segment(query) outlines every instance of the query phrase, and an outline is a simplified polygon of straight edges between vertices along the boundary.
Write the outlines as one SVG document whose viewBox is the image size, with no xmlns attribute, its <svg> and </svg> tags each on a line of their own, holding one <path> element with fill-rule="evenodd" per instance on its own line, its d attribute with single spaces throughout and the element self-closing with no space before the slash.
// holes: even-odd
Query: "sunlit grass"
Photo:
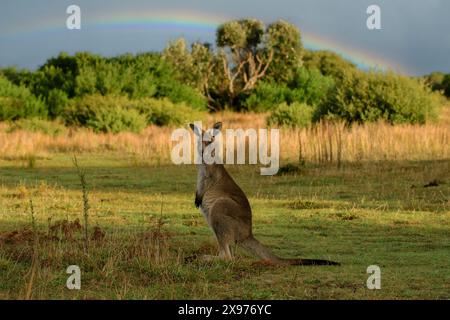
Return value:
<svg viewBox="0 0 450 320">
<path fill-rule="evenodd" d="M 341 168 L 327 164 L 318 165 L 305 163 L 298 174 L 268 177 L 259 175 L 258 166 L 229 166 L 229 170 L 248 195 L 253 208 L 255 236 L 281 256 L 333 259 L 342 263 L 341 267 L 273 267 L 253 264 L 256 260 L 237 248 L 237 261 L 230 263 L 184 263 L 184 257 L 197 253 L 216 254 L 215 241 L 203 218 L 193 204 L 196 173 L 194 166 L 152 165 L 136 165 L 134 156 L 110 151 L 101 154 L 85 153 L 78 155 L 78 162 L 85 172 L 89 193 L 89 253 L 84 253 L 84 232 L 75 228 L 72 236 L 61 229 L 51 229 L 59 220 L 83 221 L 83 196 L 77 171 L 73 166 L 71 153 L 51 154 L 48 158 L 38 159 L 31 169 L 11 160 L 0 160 L 0 298 L 26 298 L 33 258 L 33 242 L 26 232 L 9 242 L 5 237 L 13 231 L 23 232 L 32 228 L 28 199 L 33 201 L 35 221 L 39 236 L 39 262 L 32 284 L 30 298 L 111 298 L 115 299 L 196 298 L 340 299 L 425 298 L 449 299 L 450 267 L 447 256 L 450 251 L 450 164 L 449 160 L 433 161 L 368 161 L 354 164 L 343 162 Z M 382 289 L 373 291 L 366 288 L 366 267 L 373 264 L 380 265 L 382 272 Z M 82 290 L 66 289 L 66 267 L 73 263 L 82 268 Z M 105 234 L 104 238 L 94 238 L 94 227 L 100 228 Z M 424 187 L 436 179 L 438 186 Z"/>
</svg>

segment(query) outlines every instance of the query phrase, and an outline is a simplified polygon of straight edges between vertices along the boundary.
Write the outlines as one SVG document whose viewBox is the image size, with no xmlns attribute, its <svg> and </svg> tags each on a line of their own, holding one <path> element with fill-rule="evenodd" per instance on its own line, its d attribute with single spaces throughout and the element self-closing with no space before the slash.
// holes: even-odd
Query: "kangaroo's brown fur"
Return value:
<svg viewBox="0 0 450 320">
<path fill-rule="evenodd" d="M 248 199 L 242 190 L 235 182 L 226 170 L 222 164 L 206 164 L 202 161 L 198 166 L 198 172 L 197 187 L 195 201 L 195 205 L 200 208 L 207 222 L 215 234 L 219 247 L 219 258 L 227 260 L 234 259 L 230 249 L 230 245 L 237 244 L 251 253 L 258 256 L 262 259 L 276 265 L 339 265 L 339 263 L 327 260 L 307 259 L 287 259 L 281 258 L 275 255 L 266 247 L 261 244 L 252 234 L 252 212 Z M 196 135 L 204 135 L 205 131 L 201 131 L 191 123 L 190 126 Z M 202 151 L 214 138 L 214 134 L 210 134 L 210 141 L 202 141 Z M 214 130 L 221 130 L 221 123 L 215 123 Z"/>
</svg>

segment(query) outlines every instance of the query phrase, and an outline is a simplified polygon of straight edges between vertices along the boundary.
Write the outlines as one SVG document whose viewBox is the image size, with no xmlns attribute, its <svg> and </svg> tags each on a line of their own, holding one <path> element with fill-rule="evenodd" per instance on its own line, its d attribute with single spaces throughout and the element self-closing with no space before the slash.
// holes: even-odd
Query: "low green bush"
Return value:
<svg viewBox="0 0 450 320">
<path fill-rule="evenodd" d="M 360 123 L 384 120 L 392 124 L 403 123 L 415 123 L 422 124 L 429 120 L 434 120 L 437 116 L 438 107 L 440 103 L 437 95 L 432 93 L 422 81 L 415 79 L 391 73 L 371 72 L 354 71 L 344 73 L 342 79 L 330 93 L 326 99 L 317 110 L 313 120 L 318 120 L 322 118 L 339 118 L 351 123 L 355 122 Z"/>
<path fill-rule="evenodd" d="M 138 132 L 148 125 L 154 124 L 159 126 L 170 125 L 179 125 L 196 120 L 200 120 L 204 117 L 205 113 L 187 106 L 183 103 L 174 104 L 169 99 L 159 99 L 147 98 L 135 100 L 131 100 L 123 96 L 103 96 L 95 94 L 96 95 L 88 95 L 74 101 L 65 109 L 64 116 L 65 122 L 69 125 L 89 127 L 98 132 L 111 132 L 116 133 L 122 131 L 127 131 Z"/>
<path fill-rule="evenodd" d="M 312 106 L 318 105 L 326 98 L 327 94 L 334 85 L 334 80 L 330 77 L 324 76 L 317 70 L 309 70 L 305 68 L 300 68 L 295 72 L 291 81 L 286 84 L 278 84 L 271 82 L 261 82 L 252 93 L 248 97 L 244 102 L 244 109 L 256 112 L 262 112 L 272 110 L 281 103 L 291 104 L 295 102 L 300 103 L 305 103 Z"/>
<path fill-rule="evenodd" d="M 59 89 L 54 89 L 50 91 L 46 100 L 46 103 L 48 107 L 48 116 L 52 119 L 54 119 L 61 115 L 61 114 L 69 102 L 69 98 L 65 92 Z"/>
<path fill-rule="evenodd" d="M 167 99 L 141 99 L 136 102 L 135 107 L 141 114 L 145 115 L 148 125 L 152 124 L 160 126 L 171 125 L 181 125 L 189 122 L 203 119 L 206 113 L 187 106 L 185 103 L 179 103 L 175 104 Z"/>
<path fill-rule="evenodd" d="M 296 73 L 290 85 L 292 89 L 291 102 L 298 102 L 305 103 L 311 106 L 318 106 L 326 98 L 329 91 L 335 86 L 335 82 L 331 76 L 326 76 L 322 75 L 319 71 L 315 69 L 311 70 L 304 68 L 300 68 Z"/>
<path fill-rule="evenodd" d="M 244 109 L 248 111 L 259 112 L 263 112 L 267 111 L 272 110 L 278 105 L 286 101 L 290 92 L 289 88 L 285 85 L 281 85 L 273 83 L 261 82 L 254 91 L 244 102 Z"/>
<path fill-rule="evenodd" d="M 0 121 L 13 120 L 36 117 L 45 118 L 47 115 L 47 107 L 41 100 L 37 98 L 25 87 L 16 85 L 12 83 L 4 77 L 0 75 Z"/>
<path fill-rule="evenodd" d="M 285 103 L 278 105 L 268 118 L 267 121 L 268 125 L 271 126 L 278 125 L 276 126 L 297 127 L 307 127 L 311 125 L 314 109 L 314 108 L 306 104 L 294 102 L 293 104 L 289 105 Z"/>
<path fill-rule="evenodd" d="M 140 132 L 146 125 L 146 120 L 145 116 L 139 113 L 138 110 L 133 109 L 133 103 L 125 97 L 115 96 L 103 96 L 95 94 L 86 96 L 82 98 L 74 100 L 65 110 L 64 115 L 64 120 L 68 125 L 83 126 L 91 128 L 96 132 L 108 132 L 117 133 L 123 131 Z"/>
</svg>

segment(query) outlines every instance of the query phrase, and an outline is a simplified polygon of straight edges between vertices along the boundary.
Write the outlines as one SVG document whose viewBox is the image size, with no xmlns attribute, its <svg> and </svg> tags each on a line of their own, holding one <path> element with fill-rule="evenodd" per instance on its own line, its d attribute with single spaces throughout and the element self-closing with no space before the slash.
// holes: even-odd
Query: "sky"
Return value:
<svg viewBox="0 0 450 320">
<path fill-rule="evenodd" d="M 232 19 L 255 17 L 268 24 L 282 18 L 294 24 L 301 30 L 303 45 L 307 48 L 332 50 L 351 60 L 363 69 L 374 68 L 388 69 L 408 75 L 422 75 L 435 71 L 450 73 L 450 0 L 444 0 L 225 0 L 167 0 L 161 1 L 144 0 L 0 0 L 0 67 L 13 66 L 20 68 L 34 69 L 45 63 L 47 59 L 63 51 L 71 54 L 82 50 L 110 56 L 131 52 L 161 51 L 168 41 L 183 37 L 190 41 L 205 41 L 214 43 L 215 30 L 219 24 Z M 369 30 L 366 25 L 368 5 L 379 5 L 381 12 L 381 30 Z M 81 8 L 81 30 L 69 30 L 65 24 L 69 16 L 66 12 L 67 7 L 74 4 Z"/>
</svg>

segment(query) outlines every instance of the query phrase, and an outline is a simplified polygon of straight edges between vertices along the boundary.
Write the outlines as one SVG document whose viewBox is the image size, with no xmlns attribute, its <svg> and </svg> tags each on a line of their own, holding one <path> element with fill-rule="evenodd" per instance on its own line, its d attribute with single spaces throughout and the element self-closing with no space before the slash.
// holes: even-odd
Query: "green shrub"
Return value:
<svg viewBox="0 0 450 320">
<path fill-rule="evenodd" d="M 158 88 L 158 94 L 155 95 L 155 97 L 160 98 L 166 97 L 175 103 L 179 103 L 184 102 L 190 107 L 200 110 L 206 110 L 206 105 L 207 105 L 205 97 L 197 91 L 191 87 L 187 85 L 178 82 L 172 81 L 167 87 L 167 84 Z"/>
<path fill-rule="evenodd" d="M 160 126 L 167 125 L 179 125 L 192 121 L 202 119 L 205 113 L 191 108 L 183 103 L 175 104 L 167 99 L 158 99 L 148 98 L 135 100 L 131 100 L 123 96 L 112 96 L 88 95 L 74 101 L 67 107 L 64 113 L 64 119 L 68 125 L 83 126 L 89 127 L 96 131 L 116 133 L 122 131 L 140 132 L 145 126 L 153 124 Z"/>
<path fill-rule="evenodd" d="M 275 110 L 272 112 L 267 121 L 269 126 L 275 126 L 273 125 L 292 127 L 307 127 L 311 125 L 314 108 L 304 103 L 298 103 L 296 102 L 290 105 L 283 103 L 277 106 Z"/>
<path fill-rule="evenodd" d="M 205 113 L 187 106 L 185 103 L 181 103 L 175 104 L 167 99 L 141 99 L 136 102 L 135 107 L 141 114 L 145 115 L 148 125 L 152 124 L 160 126 L 169 125 L 179 125 L 198 120 L 204 118 Z"/>
<path fill-rule="evenodd" d="M 244 109 L 250 111 L 258 112 L 262 112 L 274 109 L 274 107 L 286 101 L 290 92 L 289 88 L 285 85 L 281 85 L 273 83 L 261 82 L 254 91 L 244 102 Z"/>
<path fill-rule="evenodd" d="M 62 123 L 54 121 L 50 121 L 36 118 L 29 119 L 21 119 L 11 123 L 7 131 L 12 132 L 19 130 L 27 131 L 32 132 L 41 132 L 46 134 L 55 136 L 60 134 L 64 134 L 67 129 Z"/>
<path fill-rule="evenodd" d="M 33 95 L 26 87 L 15 85 L 2 76 L 0 76 L 0 121 L 37 117 L 45 118 L 47 114 L 47 109 L 44 103 Z"/>
<path fill-rule="evenodd" d="M 83 126 L 91 128 L 96 132 L 109 132 L 116 133 L 124 131 L 140 132 L 146 125 L 146 120 L 144 115 L 140 114 L 138 110 L 133 109 L 133 103 L 125 97 L 113 96 L 90 95 L 76 100 L 66 108 L 64 115 L 64 119 L 68 125 L 74 125 Z"/>
<path fill-rule="evenodd" d="M 315 69 L 325 76 L 329 76 L 338 81 L 343 77 L 346 72 L 352 72 L 357 70 L 356 65 L 349 61 L 344 58 L 340 55 L 331 51 L 323 50 L 316 51 L 308 50 L 304 50 L 303 63 L 304 68 L 311 70 Z"/>
<path fill-rule="evenodd" d="M 50 118 L 54 119 L 61 115 L 61 114 L 69 102 L 69 100 L 67 94 L 63 91 L 59 89 L 54 89 L 49 92 L 46 102 L 48 109 L 48 114 Z"/>
<path fill-rule="evenodd" d="M 309 70 L 305 68 L 301 68 L 297 70 L 290 86 L 292 90 L 291 97 L 292 102 L 300 102 L 305 103 L 311 106 L 318 106 L 326 98 L 329 91 L 334 87 L 335 83 L 333 79 L 329 76 L 325 76 L 320 73 L 320 71 L 313 69 L 314 70 Z"/>
<path fill-rule="evenodd" d="M 437 109 L 439 102 L 437 96 L 431 93 L 424 83 L 419 80 L 391 73 L 369 72 L 356 71 L 344 73 L 342 79 L 330 93 L 328 97 L 318 109 L 314 117 L 315 120 L 326 117 L 335 117 L 343 119 L 349 123 L 355 122 L 359 123 L 383 120 L 393 124 L 400 123 L 417 123 L 422 124 L 437 117 Z"/>
<path fill-rule="evenodd" d="M 304 68 L 299 68 L 294 74 L 292 80 L 286 84 L 278 84 L 270 82 L 261 82 L 248 98 L 244 102 L 244 109 L 257 112 L 262 112 L 272 110 L 281 103 L 291 104 L 295 102 L 301 103 L 305 103 L 312 106 L 317 106 L 325 99 L 330 89 L 334 86 L 333 78 L 324 76 L 317 70 L 308 70 Z"/>
<path fill-rule="evenodd" d="M 87 121 L 86 126 L 91 128 L 98 132 L 105 132 L 118 133 L 124 131 L 129 131 L 138 133 L 144 129 L 146 125 L 145 117 L 144 117 L 135 110 L 131 109 L 126 109 L 116 106 L 102 112 L 97 112 L 95 116 Z"/>
</svg>

